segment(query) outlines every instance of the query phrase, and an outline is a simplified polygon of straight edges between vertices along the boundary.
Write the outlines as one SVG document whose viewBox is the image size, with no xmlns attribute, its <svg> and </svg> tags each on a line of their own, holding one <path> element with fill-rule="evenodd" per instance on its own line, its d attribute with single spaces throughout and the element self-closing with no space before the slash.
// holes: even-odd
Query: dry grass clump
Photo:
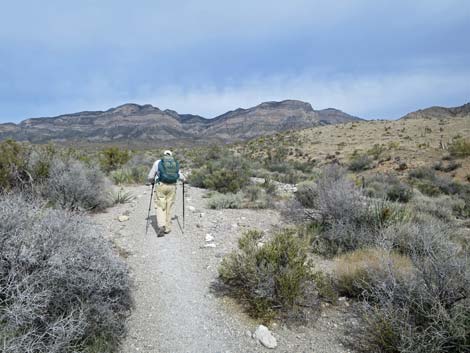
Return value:
<svg viewBox="0 0 470 353">
<path fill-rule="evenodd" d="M 413 275 L 413 265 L 409 257 L 394 252 L 390 252 L 379 248 L 365 248 L 343 254 L 335 258 L 335 282 L 338 290 L 341 294 L 353 297 L 360 297 L 366 287 L 370 286 L 374 282 L 386 276 L 389 271 L 392 271 L 395 276 L 402 278 L 408 277 Z"/>
<path fill-rule="evenodd" d="M 48 209 L 42 204 L 18 195 L 3 195 L 0 204 L 0 335 L 2 342 L 2 352 L 15 353 L 49 352 L 56 353 L 79 352 L 113 352 L 125 330 L 124 322 L 131 305 L 129 276 L 127 267 L 113 252 L 110 245 L 104 239 L 95 226 L 82 216 L 69 213 L 65 211 Z"/>
</svg>

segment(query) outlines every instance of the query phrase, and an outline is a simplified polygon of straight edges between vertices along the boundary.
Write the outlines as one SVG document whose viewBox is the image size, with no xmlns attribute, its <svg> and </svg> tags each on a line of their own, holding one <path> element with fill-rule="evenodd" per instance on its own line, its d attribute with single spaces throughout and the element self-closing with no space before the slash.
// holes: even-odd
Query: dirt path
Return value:
<svg viewBox="0 0 470 353">
<path fill-rule="evenodd" d="M 205 209 L 204 191 L 190 187 L 186 197 L 186 225 L 184 235 L 178 225 L 178 220 L 181 224 L 182 195 L 179 187 L 175 207 L 177 217 L 174 221 L 172 233 L 158 239 L 153 226 L 145 233 L 145 224 L 150 194 L 147 186 L 125 188 L 137 197 L 133 203 L 113 207 L 107 213 L 95 215 L 95 219 L 105 227 L 109 236 L 126 254 L 135 283 L 134 293 L 135 308 L 128 322 L 129 332 L 122 346 L 122 353 L 145 352 L 233 352 L 264 352 L 269 351 L 248 335 L 256 329 L 257 323 L 250 319 L 229 299 L 215 297 L 210 288 L 217 275 L 217 268 L 223 256 L 236 247 L 236 241 L 243 229 L 252 227 L 268 230 L 279 222 L 277 213 L 269 210 L 228 210 L 218 211 Z M 338 353 L 347 351 L 335 338 L 334 331 L 345 322 L 336 309 L 331 317 L 323 314 L 315 328 L 296 328 L 292 330 L 285 327 L 273 326 L 272 330 L 279 343 L 276 352 L 313 352 Z M 215 247 L 207 247 L 206 234 L 213 235 Z M 130 216 L 128 221 L 118 222 L 117 217 L 124 214 Z"/>
</svg>

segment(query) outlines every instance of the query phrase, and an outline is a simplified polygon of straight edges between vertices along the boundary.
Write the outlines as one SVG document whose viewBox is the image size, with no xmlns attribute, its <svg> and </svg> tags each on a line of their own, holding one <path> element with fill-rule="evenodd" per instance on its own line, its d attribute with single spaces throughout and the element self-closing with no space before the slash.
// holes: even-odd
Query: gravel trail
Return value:
<svg viewBox="0 0 470 353">
<path fill-rule="evenodd" d="M 171 233 L 161 238 L 156 236 L 154 211 L 152 206 L 152 224 L 145 235 L 150 188 L 143 186 L 125 188 L 137 197 L 132 203 L 113 207 L 106 213 L 94 215 L 95 220 L 104 226 L 109 236 L 127 258 L 135 285 L 134 291 L 135 307 L 128 321 L 129 332 L 122 345 L 121 353 L 150 352 L 178 353 L 183 352 L 193 353 L 228 352 L 234 353 L 271 351 L 249 336 L 259 324 L 248 317 L 231 299 L 216 297 L 210 288 L 217 276 L 217 268 L 223 256 L 236 248 L 237 240 L 243 229 L 254 228 L 268 230 L 280 222 L 276 212 L 271 210 L 226 210 L 220 211 L 204 209 L 204 191 L 196 188 L 187 188 L 186 199 L 186 226 L 183 234 L 177 222 L 182 225 L 182 197 L 179 185 L 175 205 L 176 216 Z M 323 313 L 315 327 L 297 327 L 293 329 L 278 325 L 270 327 L 279 344 L 275 352 L 309 352 L 342 353 L 348 351 L 337 341 L 335 331 L 340 331 L 345 320 L 341 311 L 336 309 L 327 314 Z M 128 215 L 129 219 L 123 222 L 116 221 L 119 215 Z M 214 241 L 206 242 L 207 233 L 214 237 Z M 214 246 L 206 247 L 211 242 Z"/>
</svg>

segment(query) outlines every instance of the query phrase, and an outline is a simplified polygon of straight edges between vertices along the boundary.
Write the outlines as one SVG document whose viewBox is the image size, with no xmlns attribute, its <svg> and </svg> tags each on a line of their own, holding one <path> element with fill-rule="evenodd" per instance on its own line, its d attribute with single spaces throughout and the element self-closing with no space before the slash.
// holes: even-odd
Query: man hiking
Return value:
<svg viewBox="0 0 470 353">
<path fill-rule="evenodd" d="M 162 236 L 171 232 L 172 220 L 171 214 L 176 194 L 176 184 L 178 180 L 185 181 L 185 177 L 179 170 L 179 163 L 172 155 L 171 150 L 166 150 L 163 154 L 162 158 L 156 161 L 153 165 L 148 175 L 148 180 L 152 185 L 157 184 L 155 188 L 155 196 L 154 200 L 155 204 L 158 229 L 158 237 Z"/>
</svg>

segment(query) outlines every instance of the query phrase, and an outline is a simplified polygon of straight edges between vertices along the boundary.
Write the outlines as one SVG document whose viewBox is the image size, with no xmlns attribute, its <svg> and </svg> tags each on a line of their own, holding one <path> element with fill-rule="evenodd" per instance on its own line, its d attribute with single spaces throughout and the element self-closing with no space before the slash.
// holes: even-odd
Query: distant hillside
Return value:
<svg viewBox="0 0 470 353">
<path fill-rule="evenodd" d="M 449 147 L 458 138 L 470 139 L 470 116 L 455 116 L 445 118 L 411 118 L 387 121 L 366 121 L 354 122 L 338 125 L 329 125 L 295 131 L 282 132 L 269 136 L 259 137 L 250 141 L 236 144 L 234 148 L 240 153 L 260 162 L 273 159 L 287 159 L 318 166 L 335 162 L 345 166 L 349 165 L 355 156 L 367 156 L 370 160 L 370 168 L 365 173 L 390 172 L 400 175 L 406 174 L 408 170 L 423 166 L 433 167 L 436 163 L 440 162 L 444 165 L 455 162 L 458 169 L 448 172 L 459 180 L 468 182 L 470 175 L 470 158 L 463 158 L 456 161 L 448 161 Z"/>
<path fill-rule="evenodd" d="M 75 141 L 100 143 L 129 141 L 136 142 L 150 142 L 154 145 L 180 141 L 184 142 L 203 143 L 209 141 L 233 142 L 287 130 L 295 130 L 322 125 L 362 120 L 336 109 L 314 110 L 309 103 L 292 100 L 287 100 L 280 102 L 266 102 L 248 109 L 239 108 L 212 119 L 207 119 L 197 115 L 185 114 L 179 114 L 172 110 L 161 110 L 151 105 L 126 104 L 106 111 L 87 111 L 53 117 L 27 119 L 18 124 L 0 124 L 0 140 L 8 138 L 36 143 L 44 143 L 49 141 L 70 143 Z"/>
<path fill-rule="evenodd" d="M 442 119 L 456 117 L 470 117 L 470 102 L 461 106 L 448 108 L 444 107 L 436 106 L 424 109 L 409 113 L 402 117 L 402 119 L 428 118 L 440 118 Z"/>
</svg>

